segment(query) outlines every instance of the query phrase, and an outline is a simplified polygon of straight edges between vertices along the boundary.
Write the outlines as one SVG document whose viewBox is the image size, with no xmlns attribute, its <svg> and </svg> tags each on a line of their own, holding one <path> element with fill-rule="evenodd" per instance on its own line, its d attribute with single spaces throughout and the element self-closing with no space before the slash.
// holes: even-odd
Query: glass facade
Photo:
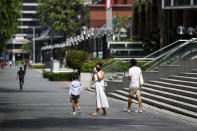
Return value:
<svg viewBox="0 0 197 131">
<path fill-rule="evenodd" d="M 174 0 L 174 6 L 181 6 L 190 5 L 191 3 L 191 1 L 189 0 Z"/>
<path fill-rule="evenodd" d="M 165 6 L 170 6 L 171 4 L 171 0 L 165 0 Z"/>
</svg>

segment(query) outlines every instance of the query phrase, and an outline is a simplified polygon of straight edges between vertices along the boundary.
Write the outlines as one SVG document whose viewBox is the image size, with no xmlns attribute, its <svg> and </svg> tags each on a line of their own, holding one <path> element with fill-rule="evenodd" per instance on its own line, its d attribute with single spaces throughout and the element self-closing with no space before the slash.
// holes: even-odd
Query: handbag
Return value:
<svg viewBox="0 0 197 131">
<path fill-rule="evenodd" d="M 144 82 L 144 80 L 141 72 L 140 76 L 139 81 L 140 86 L 143 86 Z"/>
</svg>

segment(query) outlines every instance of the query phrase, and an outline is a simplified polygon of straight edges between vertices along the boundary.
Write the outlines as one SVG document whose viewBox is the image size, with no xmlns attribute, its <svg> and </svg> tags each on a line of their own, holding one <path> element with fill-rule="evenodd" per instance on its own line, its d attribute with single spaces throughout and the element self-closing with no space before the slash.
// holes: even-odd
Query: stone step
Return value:
<svg viewBox="0 0 197 131">
<path fill-rule="evenodd" d="M 176 94 L 167 92 L 154 89 L 147 87 L 142 87 L 142 91 L 146 92 L 150 94 L 161 95 L 159 96 L 165 97 L 171 99 L 172 99 L 183 102 L 194 105 L 197 105 L 197 100 L 194 98 L 189 97 Z M 127 88 L 123 88 L 124 91 L 128 92 L 129 89 Z"/>
<path fill-rule="evenodd" d="M 197 69 L 192 69 L 191 72 L 193 73 L 197 73 Z"/>
<path fill-rule="evenodd" d="M 195 105 L 191 104 L 176 100 L 170 98 L 164 97 L 158 94 L 159 95 L 155 94 L 150 94 L 150 92 L 142 91 L 142 96 L 146 98 L 152 99 L 166 103 L 172 105 L 176 105 L 181 108 L 193 111 L 193 112 L 197 112 L 197 105 Z M 118 90 L 114 93 L 118 93 L 124 96 L 128 97 L 128 93 L 127 91 L 119 90 Z M 153 91 L 157 92 L 154 90 L 153 90 Z"/>
<path fill-rule="evenodd" d="M 160 81 L 150 81 L 149 83 L 145 83 L 144 86 L 145 86 L 159 90 L 168 92 L 177 94 L 190 97 L 195 98 L 197 98 L 197 92 L 196 92 L 192 91 L 187 90 L 190 89 L 194 89 L 192 90 L 196 89 L 196 91 L 197 91 L 197 88 L 190 86 L 181 85 L 168 83 Z"/>
<path fill-rule="evenodd" d="M 180 114 L 194 118 L 197 118 L 197 114 L 196 112 L 192 112 L 192 111 L 180 108 L 176 106 L 167 104 L 162 102 L 147 98 L 146 98 L 142 96 L 143 103 L 145 103 L 152 106 L 158 107 L 158 108 L 167 110 Z M 128 97 L 121 95 L 117 93 L 110 93 L 110 97 L 116 98 L 122 100 L 127 101 L 128 99 Z"/>
<path fill-rule="evenodd" d="M 197 73 L 191 73 L 185 72 L 182 72 L 178 73 L 178 75 L 183 76 L 192 77 L 196 77 L 197 79 Z"/>
<path fill-rule="evenodd" d="M 90 88 L 86 88 L 85 90 L 92 92 L 94 92 L 94 89 Z"/>
<path fill-rule="evenodd" d="M 180 88 L 178 87 L 182 88 L 186 87 L 188 89 L 186 90 L 197 92 L 197 82 L 186 81 L 173 79 L 165 78 L 159 78 L 158 81 L 160 81 L 168 83 L 175 84 L 172 86 L 177 85 L 184 85 L 180 87 L 181 86 L 176 86 L 176 88 Z"/>
<path fill-rule="evenodd" d="M 190 77 L 182 76 L 174 75 L 170 75 L 169 78 L 180 80 L 189 81 L 193 82 L 197 82 L 197 78 L 195 77 Z"/>
</svg>

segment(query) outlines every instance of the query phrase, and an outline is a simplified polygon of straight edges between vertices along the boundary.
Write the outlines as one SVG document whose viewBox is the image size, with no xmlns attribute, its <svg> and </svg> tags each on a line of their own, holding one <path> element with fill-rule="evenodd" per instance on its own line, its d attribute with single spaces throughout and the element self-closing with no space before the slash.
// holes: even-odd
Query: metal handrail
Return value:
<svg viewBox="0 0 197 131">
<path fill-rule="evenodd" d="M 197 38 L 193 38 L 190 40 L 188 40 L 182 44 L 178 46 L 163 54 L 161 55 L 165 56 L 161 59 L 165 59 L 174 53 L 181 48 L 191 43 L 192 42 L 197 40 Z M 142 66 L 142 67 L 146 66 L 151 63 L 156 61 L 159 59 L 154 59 L 154 60 Z M 153 65 L 148 69 L 146 70 L 149 70 L 153 68 L 153 67 L 159 63 L 161 62 L 159 61 Z"/>
<path fill-rule="evenodd" d="M 162 51 L 167 48 L 177 43 L 177 42 L 181 42 L 181 41 L 185 42 L 189 40 L 179 40 L 177 41 L 176 41 L 158 50 L 149 55 L 144 57 L 145 58 L 147 58 L 161 51 Z"/>
</svg>

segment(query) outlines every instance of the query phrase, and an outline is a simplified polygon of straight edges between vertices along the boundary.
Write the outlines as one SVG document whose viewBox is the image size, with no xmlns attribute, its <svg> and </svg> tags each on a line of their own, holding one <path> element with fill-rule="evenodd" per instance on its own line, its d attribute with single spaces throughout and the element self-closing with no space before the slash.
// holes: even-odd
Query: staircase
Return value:
<svg viewBox="0 0 197 131">
<path fill-rule="evenodd" d="M 165 110 L 178 114 L 190 117 L 196 119 L 197 117 L 197 69 L 192 69 L 191 72 L 181 72 L 176 75 L 170 75 L 169 77 L 165 78 L 160 78 L 156 80 L 151 80 L 144 84 L 142 88 L 142 97 L 143 103 Z M 109 93 L 108 96 L 119 99 L 127 101 L 128 99 L 128 87 L 123 88 L 112 93 Z M 135 96 L 134 99 L 136 99 Z"/>
</svg>

